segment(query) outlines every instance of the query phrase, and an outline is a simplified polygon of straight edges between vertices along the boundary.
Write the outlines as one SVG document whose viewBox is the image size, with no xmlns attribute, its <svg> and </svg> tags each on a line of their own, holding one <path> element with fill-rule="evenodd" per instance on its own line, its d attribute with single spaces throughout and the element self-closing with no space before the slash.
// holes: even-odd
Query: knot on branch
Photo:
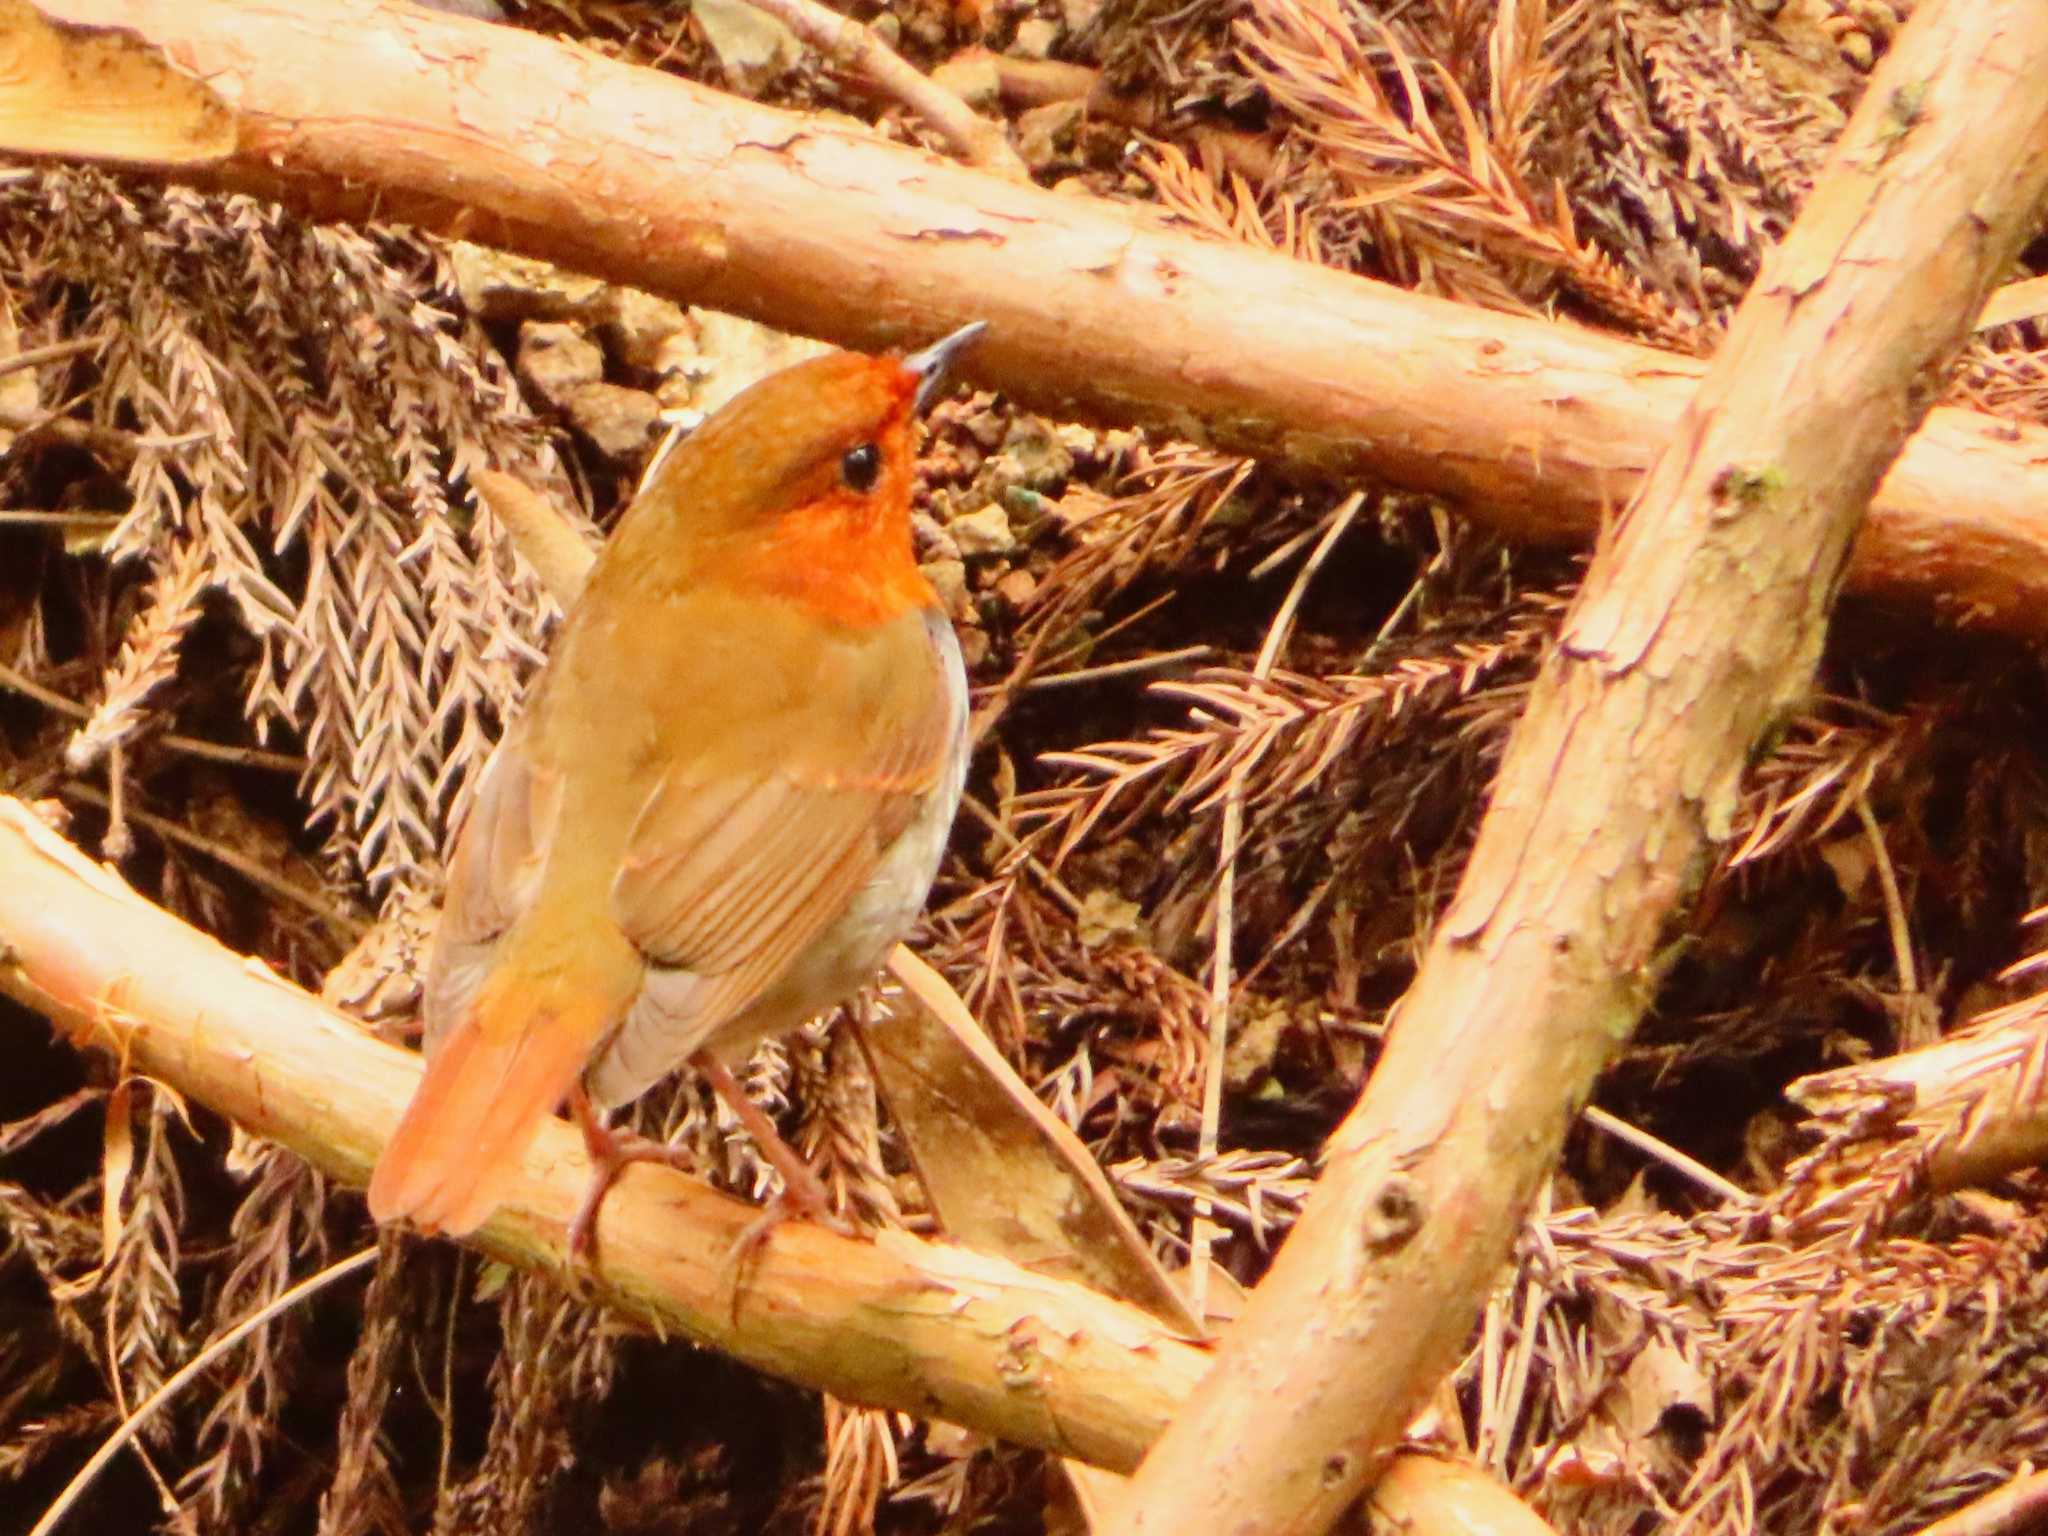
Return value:
<svg viewBox="0 0 2048 1536">
<path fill-rule="evenodd" d="M 1387 1253 L 1403 1247 L 1421 1227 L 1423 1215 L 1423 1204 L 1420 1192 L 1413 1180 L 1405 1175 L 1395 1174 L 1382 1182 L 1369 1200 L 1362 1226 L 1362 1234 L 1367 1248 L 1376 1253 Z"/>
</svg>

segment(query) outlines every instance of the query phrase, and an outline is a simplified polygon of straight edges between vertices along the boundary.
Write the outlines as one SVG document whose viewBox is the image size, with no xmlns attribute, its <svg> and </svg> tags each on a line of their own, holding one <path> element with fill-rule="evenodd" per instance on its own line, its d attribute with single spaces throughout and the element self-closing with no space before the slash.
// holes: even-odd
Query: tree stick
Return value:
<svg viewBox="0 0 2048 1536">
<path fill-rule="evenodd" d="M 657 1332 L 684 1334 L 769 1372 L 856 1402 L 938 1417 L 1117 1470 L 1129 1469 L 1197 1379 L 1208 1357 L 1137 1308 L 983 1255 L 894 1233 L 854 1242 L 802 1221 L 777 1226 L 739 1277 L 727 1258 L 760 1211 L 669 1169 L 642 1165 L 626 1171 L 602 1208 L 594 1297 Z M 42 825 L 21 801 L 0 797 L 0 990 L 62 1025 L 77 1043 L 101 1049 L 298 1154 L 339 1181 L 360 1188 L 419 1077 L 419 1056 L 379 1042 L 329 1007 L 151 905 Z M 550 1121 L 526 1161 L 508 1202 L 474 1240 L 485 1251 L 528 1269 L 567 1265 L 566 1233 L 589 1175 L 579 1134 L 564 1121 Z"/>
<path fill-rule="evenodd" d="M 621 1177 L 602 1208 L 597 1269 L 589 1274 L 596 1299 L 656 1331 L 682 1333 L 779 1375 L 853 1401 L 940 1417 L 1112 1469 L 1129 1469 L 1198 1379 L 1208 1356 L 1137 1308 L 994 1258 L 893 1233 L 860 1243 L 799 1222 L 778 1227 L 748 1267 L 738 1316 L 734 1316 L 727 1255 L 760 1213 L 666 1167 L 639 1165 Z M 417 1081 L 419 1057 L 376 1040 L 335 1010 L 151 905 L 44 826 L 22 802 L 0 796 L 0 992 L 49 1017 L 81 1044 L 106 1051 L 359 1188 Z M 566 1264 L 566 1230 L 588 1181 L 580 1134 L 551 1122 L 513 1200 L 475 1239 L 485 1250 L 527 1269 Z M 1548 1528 L 1478 1467 L 1445 1467 L 1418 1457 L 1397 1459 L 1400 1516 L 1421 1536 L 1473 1530 L 1475 1506 L 1538 1536 Z"/>
<path fill-rule="evenodd" d="M 1855 1124 L 1866 1107 L 1886 1110 L 1880 1122 L 1889 1138 L 1909 1137 L 1921 1152 L 1927 1184 L 1940 1191 L 1989 1182 L 2048 1159 L 2048 1003 L 2031 997 L 1983 1016 L 1963 1031 L 1922 1049 L 1805 1076 L 1788 1085 L 1785 1095 L 1825 1125 Z M 1860 1145 L 1842 1149 L 1850 1159 L 1862 1155 Z"/>
<path fill-rule="evenodd" d="M 1011 146 L 1003 125 L 979 117 L 955 90 L 938 80 L 926 77 L 892 50 L 864 23 L 835 11 L 818 0 L 746 0 L 752 6 L 777 19 L 836 66 L 849 68 L 917 114 L 971 164 L 1021 180 L 1029 174 Z"/>
<path fill-rule="evenodd" d="M 1279 168 L 1279 137 L 1224 129 L 1203 123 L 1174 122 L 1147 91 L 1120 91 L 1095 67 L 1061 61 L 1018 57 L 975 46 L 963 50 L 935 69 L 932 78 L 974 103 L 980 96 L 995 96 L 1004 106 L 1019 111 L 1070 101 L 1082 103 L 1088 116 L 1162 136 L 1174 135 L 1218 156 L 1225 167 L 1257 183 L 1269 179 Z"/>
<path fill-rule="evenodd" d="M 1921 1530 L 1918 1536 L 2008 1536 L 2040 1529 L 2044 1517 L 2048 1517 L 2048 1471 L 2018 1474 L 2011 1481 Z"/>
<path fill-rule="evenodd" d="M 1137 423 L 1264 457 L 1305 477 L 1371 477 L 1453 499 L 1508 539 L 1583 543 L 1635 490 L 1704 375 L 1702 364 L 1584 329 L 1487 312 L 1175 230 L 1144 209 L 1012 183 L 849 128 L 760 106 L 531 34 L 378 0 L 39 0 L 50 17 L 126 29 L 235 108 L 235 144 L 208 165 L 162 167 L 182 179 L 269 195 L 318 217 L 402 219 L 870 350 L 923 341 L 974 318 L 992 325 L 968 372 L 1029 404 L 1067 417 Z M 1969 411 L 1940 410 L 1888 478 L 1848 573 L 1851 589 L 2019 634 L 2048 634 L 2048 509 L 2040 490 L 2048 431 Z M 0 14 L 0 33 L 27 25 L 19 8 Z"/>
<path fill-rule="evenodd" d="M 1923 0 L 1869 87 L 1805 209 L 1764 267 L 1672 444 L 1597 556 L 1508 748 L 1470 863 L 1357 1107 L 1332 1140 L 1323 1178 L 1194 1399 L 1146 1458 L 1106 1536 L 1192 1531 L 1307 1536 L 1324 1531 L 1380 1472 L 1408 1422 L 1457 1359 L 1579 1105 L 1656 990 L 1663 922 L 1692 891 L 1734 818 L 1743 764 L 1810 687 L 1831 603 L 1863 510 L 2026 232 L 2048 186 L 2048 9 L 2035 0 Z"/>
</svg>

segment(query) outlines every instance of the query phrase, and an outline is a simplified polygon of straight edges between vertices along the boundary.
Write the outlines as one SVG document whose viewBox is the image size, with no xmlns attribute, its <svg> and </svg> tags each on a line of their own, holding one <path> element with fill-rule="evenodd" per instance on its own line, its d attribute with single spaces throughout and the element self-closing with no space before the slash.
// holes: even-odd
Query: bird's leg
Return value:
<svg viewBox="0 0 2048 1536">
<path fill-rule="evenodd" d="M 828 1192 L 801 1156 L 783 1139 L 766 1113 L 746 1094 L 727 1066 L 708 1050 L 698 1050 L 688 1063 L 707 1078 L 716 1093 L 727 1104 L 763 1155 L 782 1177 L 784 1188 L 780 1201 L 787 1214 L 799 1215 L 835 1230 L 846 1230 L 834 1212 Z"/>
<path fill-rule="evenodd" d="M 571 1260 L 588 1258 L 594 1237 L 596 1218 L 610 1188 L 624 1168 L 633 1162 L 661 1162 L 685 1172 L 695 1171 L 689 1153 L 651 1138 L 609 1128 L 580 1081 L 571 1091 L 568 1102 L 571 1115 L 580 1130 L 592 1168 L 591 1178 L 568 1233 Z"/>
<path fill-rule="evenodd" d="M 689 1057 L 689 1064 L 704 1075 L 742 1124 L 759 1149 L 782 1176 L 783 1188 L 734 1242 L 721 1269 L 731 1275 L 733 1323 L 738 1323 L 742 1300 L 748 1288 L 747 1271 L 769 1236 L 790 1215 L 801 1215 L 844 1236 L 855 1236 L 853 1229 L 833 1211 L 827 1191 L 799 1154 L 785 1142 L 767 1115 L 746 1094 L 724 1063 L 708 1050 L 700 1050 Z"/>
<path fill-rule="evenodd" d="M 740 1236 L 729 1262 L 744 1262 L 781 1221 L 796 1214 L 848 1237 L 854 1233 L 835 1213 L 827 1190 L 797 1152 L 786 1143 L 764 1111 L 749 1098 L 724 1063 L 705 1050 L 690 1057 L 690 1064 L 706 1077 L 783 1180 L 783 1191 L 772 1200 L 767 1211 Z M 568 1107 L 581 1133 L 592 1168 L 590 1181 L 569 1230 L 571 1259 L 587 1258 L 593 1243 L 597 1216 L 610 1188 L 624 1168 L 633 1162 L 660 1162 L 692 1174 L 699 1171 L 688 1152 L 651 1138 L 608 1128 L 580 1081 L 569 1094 Z"/>
</svg>

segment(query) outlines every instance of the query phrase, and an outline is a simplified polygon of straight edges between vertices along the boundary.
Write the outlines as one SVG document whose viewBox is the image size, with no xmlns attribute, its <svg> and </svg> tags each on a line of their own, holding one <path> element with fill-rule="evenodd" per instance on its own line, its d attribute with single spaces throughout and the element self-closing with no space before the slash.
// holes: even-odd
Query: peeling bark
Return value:
<svg viewBox="0 0 2048 1536">
<path fill-rule="evenodd" d="M 1191 1388 L 1208 1356 L 1140 1309 L 985 1255 L 896 1233 L 856 1242 L 799 1220 L 777 1226 L 740 1274 L 729 1260 L 760 1211 L 665 1167 L 629 1168 L 602 1207 L 595 1265 L 581 1268 L 593 1298 L 663 1335 L 682 1334 L 771 1373 L 853 1401 L 951 1421 L 1116 1470 L 1129 1469 Z M 379 1042 L 334 1010 L 148 903 L 43 826 L 22 802 L 0 796 L 0 991 L 60 1024 L 79 1045 L 103 1051 L 301 1156 L 340 1182 L 361 1188 L 419 1078 L 419 1056 Z M 478 1234 L 474 1245 L 518 1267 L 566 1270 L 568 1227 L 590 1172 L 577 1130 L 551 1119 L 527 1156 L 507 1203 Z"/>
<path fill-rule="evenodd" d="M 1587 330 L 1474 309 L 1184 232 L 1142 209 L 1005 181 L 840 125 L 767 108 L 523 32 L 377 0 L 39 0 L 47 16 L 130 31 L 209 86 L 237 112 L 237 146 L 212 164 L 161 167 L 179 179 L 268 195 L 321 218 L 402 219 L 861 348 L 920 343 L 975 318 L 992 324 L 967 372 L 1036 408 L 1068 417 L 1142 425 L 1261 457 L 1304 477 L 1370 477 L 1449 498 L 1504 537 L 1534 543 L 1581 543 L 1634 494 L 1705 373 L 1700 363 Z M 1883 485 L 1848 573 L 1850 590 L 1932 609 L 1947 622 L 2048 634 L 2048 430 L 1950 408 L 1936 411 Z"/>
<path fill-rule="evenodd" d="M 1106 1536 L 1202 1530 L 1224 1536 L 1315 1536 L 1379 1476 L 1409 1420 L 1456 1362 L 1579 1106 L 1656 991 L 1664 922 L 1697 885 L 1709 846 L 1727 837 L 1741 772 L 1763 738 L 1809 690 L 1843 567 L 1872 491 L 1915 427 L 1990 290 L 2030 230 L 2048 183 L 2048 10 L 2032 0 L 1923 0 L 1874 79 L 1807 205 L 1738 312 L 1722 351 L 1646 483 L 1599 551 L 1510 743 L 1466 874 L 1397 1016 L 1361 1102 L 1332 1138 L 1324 1174 L 1270 1272 L 1221 1346 L 1216 1368 L 1145 1461 Z"/>
</svg>

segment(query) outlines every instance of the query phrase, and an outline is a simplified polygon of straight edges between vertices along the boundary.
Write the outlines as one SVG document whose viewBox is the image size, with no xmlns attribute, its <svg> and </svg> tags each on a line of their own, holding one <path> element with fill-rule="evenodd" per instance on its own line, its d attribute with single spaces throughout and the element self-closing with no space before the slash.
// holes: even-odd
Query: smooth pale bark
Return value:
<svg viewBox="0 0 2048 1536">
<path fill-rule="evenodd" d="M 1944 1190 L 1984 1183 L 2048 1160 L 2048 1009 L 2038 999 L 2006 1008 L 1965 1033 L 1924 1048 L 1803 1077 L 1786 1088 L 1787 1097 L 1821 1119 L 1850 1115 L 1867 1103 L 1885 1105 L 1884 1146 L 1901 1136 L 1912 1138 L 1924 1157 L 1924 1174 L 1931 1187 Z M 1841 1149 L 1851 1162 L 1875 1147 L 1859 1141 Z"/>
<path fill-rule="evenodd" d="M 750 1264 L 736 1304 L 728 1256 L 759 1211 L 666 1168 L 641 1165 L 625 1173 L 602 1212 L 597 1264 L 578 1273 L 592 1298 L 664 1333 L 681 1333 L 786 1378 L 858 1402 L 940 1417 L 1108 1469 L 1129 1469 L 1199 1377 L 1207 1354 L 1144 1310 L 997 1258 L 891 1233 L 872 1243 L 850 1241 L 803 1222 L 778 1227 Z M 419 1057 L 378 1042 L 333 1009 L 156 908 L 41 824 L 21 801 L 0 797 L 0 991 L 54 1021 L 81 1047 L 101 1051 L 295 1152 L 342 1183 L 360 1187 L 418 1079 Z M 530 1269 L 566 1265 L 566 1223 L 580 1202 L 588 1172 L 579 1136 L 558 1121 L 547 1128 L 510 1203 L 474 1239 L 488 1253 Z M 1402 1456 L 1391 1470 L 1382 1503 L 1420 1536 L 1543 1535 L 1549 1528 L 1483 1470 Z M 1112 1498 L 1122 1481 L 1106 1470 L 1083 1476 L 1091 1493 Z"/>
<path fill-rule="evenodd" d="M 1602 517 L 1629 501 L 1705 374 L 1704 364 L 1580 328 L 1478 310 L 1184 232 L 1141 208 L 1019 184 L 889 143 L 855 126 L 777 111 L 524 32 L 377 0 L 39 0 L 42 13 L 71 22 L 123 28 L 235 109 L 236 147 L 210 164 L 161 166 L 180 180 L 252 191 L 322 217 L 403 219 L 856 347 L 921 344 L 975 318 L 992 326 L 965 370 L 977 381 L 1060 416 L 1146 426 L 1251 454 L 1310 478 L 1369 476 L 1447 497 L 1506 538 L 1548 544 L 1591 541 Z M 1971 412 L 1937 410 L 1885 482 L 1849 571 L 1850 589 L 1931 610 L 1947 621 L 2048 635 L 2048 431 Z M 26 8 L 0 6 L 0 62 L 23 51 Z"/>
<path fill-rule="evenodd" d="M 630 1167 L 603 1206 L 595 1264 L 584 1282 L 594 1299 L 664 1334 L 684 1334 L 774 1374 L 854 1401 L 954 1422 L 1114 1469 L 1129 1469 L 1197 1379 L 1208 1356 L 1140 1309 L 986 1255 L 897 1233 L 857 1242 L 799 1220 L 777 1226 L 741 1275 L 728 1260 L 760 1210 L 664 1167 Z M 21 801 L 0 797 L 0 990 L 61 1025 L 77 1044 L 101 1050 L 301 1156 L 339 1182 L 360 1188 L 420 1077 L 419 1056 L 378 1041 L 331 1008 L 153 906 L 42 825 Z M 566 1234 L 590 1173 L 578 1132 L 559 1120 L 547 1123 L 502 1208 L 474 1238 L 476 1247 L 522 1267 L 567 1269 Z"/>
<path fill-rule="evenodd" d="M 1745 762 L 1809 689 L 1847 552 L 1872 491 L 1920 419 L 1986 296 L 2032 228 L 2048 178 L 2048 7 L 2035 0 L 1923 0 L 1887 56 L 1783 246 L 1769 257 L 1672 443 L 1596 558 L 1511 741 L 1466 874 L 1404 1001 L 1360 1103 L 1332 1140 L 1322 1180 L 1195 1397 L 1145 1459 L 1105 1536 L 1315 1536 L 1380 1474 L 1407 1424 L 1463 1350 L 1526 1212 L 1599 1072 L 1655 994 L 1664 921 L 1693 892 L 1711 847 L 1728 836 Z"/>
</svg>

